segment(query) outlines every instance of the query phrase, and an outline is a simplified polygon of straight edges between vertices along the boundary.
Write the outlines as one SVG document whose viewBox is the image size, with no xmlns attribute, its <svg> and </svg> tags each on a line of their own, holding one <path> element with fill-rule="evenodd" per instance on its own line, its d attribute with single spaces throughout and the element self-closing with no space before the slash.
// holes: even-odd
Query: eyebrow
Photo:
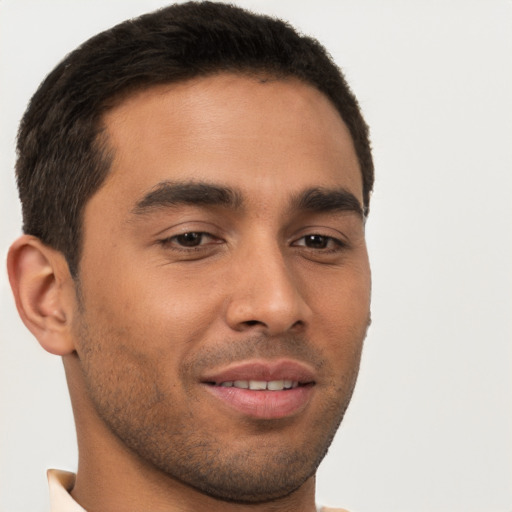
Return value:
<svg viewBox="0 0 512 512">
<path fill-rule="evenodd" d="M 353 212 L 358 214 L 361 218 L 365 218 L 365 210 L 354 194 L 343 188 L 320 188 L 310 188 L 293 197 L 291 203 L 292 209 L 302 211 L 308 211 L 316 213 L 341 212 Z"/>
<path fill-rule="evenodd" d="M 135 206 L 132 211 L 138 215 L 143 215 L 158 209 L 182 205 L 220 206 L 239 211 L 243 205 L 242 193 L 227 186 L 200 182 L 181 182 L 163 181 L 151 189 Z M 343 188 L 327 188 L 317 187 L 307 189 L 293 196 L 290 202 L 290 209 L 297 211 L 307 211 L 316 213 L 339 212 L 354 212 L 364 219 L 365 213 L 360 201 L 350 192 Z"/>
<path fill-rule="evenodd" d="M 135 206 L 132 211 L 139 215 L 148 213 L 153 210 L 167 207 L 171 207 L 181 205 L 193 205 L 220 206 L 232 209 L 240 209 L 242 202 L 240 194 L 236 191 L 228 187 L 200 182 L 175 182 L 165 181 L 158 184 L 141 199 Z"/>
</svg>

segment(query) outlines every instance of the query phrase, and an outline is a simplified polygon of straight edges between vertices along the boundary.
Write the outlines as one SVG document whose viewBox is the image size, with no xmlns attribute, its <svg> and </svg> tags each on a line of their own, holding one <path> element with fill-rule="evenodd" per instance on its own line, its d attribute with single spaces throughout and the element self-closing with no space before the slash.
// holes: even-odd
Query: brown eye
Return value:
<svg viewBox="0 0 512 512">
<path fill-rule="evenodd" d="M 292 245 L 296 247 L 301 247 L 317 251 L 324 253 L 329 252 L 336 252 L 341 250 L 346 247 L 345 243 L 339 239 L 329 236 L 316 233 L 312 233 L 304 236 L 294 242 Z"/>
<path fill-rule="evenodd" d="M 170 249 L 184 252 L 202 249 L 206 250 L 207 248 L 224 243 L 223 239 L 214 236 L 206 232 L 195 232 L 191 231 L 169 237 L 158 241 L 166 250 Z"/>
<path fill-rule="evenodd" d="M 313 235 L 308 235 L 304 237 L 304 246 L 315 249 L 325 249 L 328 245 L 331 237 L 321 236 L 323 235 L 311 234 Z"/>
<path fill-rule="evenodd" d="M 186 247 L 194 247 L 200 245 L 203 239 L 204 234 L 199 232 L 188 232 L 190 233 L 185 233 L 181 235 L 174 237 L 175 241 L 180 245 Z"/>
</svg>

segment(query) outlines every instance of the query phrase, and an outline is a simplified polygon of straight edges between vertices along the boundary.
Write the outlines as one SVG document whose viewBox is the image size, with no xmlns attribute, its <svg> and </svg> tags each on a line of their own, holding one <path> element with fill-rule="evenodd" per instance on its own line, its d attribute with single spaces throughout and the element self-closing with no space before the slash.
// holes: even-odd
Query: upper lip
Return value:
<svg viewBox="0 0 512 512">
<path fill-rule="evenodd" d="M 274 360 L 276 361 L 260 360 L 256 360 L 233 363 L 217 371 L 213 370 L 207 373 L 201 377 L 201 382 L 218 384 L 225 382 L 244 380 L 275 381 L 276 380 L 288 380 L 304 384 L 315 383 L 315 373 L 310 366 L 305 363 L 294 360 L 286 359 Z"/>
</svg>

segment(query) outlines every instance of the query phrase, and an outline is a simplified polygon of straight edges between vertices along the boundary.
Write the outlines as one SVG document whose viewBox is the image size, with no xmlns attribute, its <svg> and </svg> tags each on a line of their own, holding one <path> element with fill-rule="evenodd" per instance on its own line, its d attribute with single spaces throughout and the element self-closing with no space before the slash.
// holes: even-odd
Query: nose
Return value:
<svg viewBox="0 0 512 512">
<path fill-rule="evenodd" d="M 297 332 L 303 331 L 308 324 L 312 313 L 304 295 L 305 291 L 300 278 L 283 255 L 279 247 L 268 247 L 264 249 L 260 246 L 259 250 L 253 250 L 240 257 L 232 269 L 232 281 L 226 315 L 228 325 L 234 330 L 240 332 L 261 332 L 271 336 L 281 334 L 292 331 Z"/>
</svg>

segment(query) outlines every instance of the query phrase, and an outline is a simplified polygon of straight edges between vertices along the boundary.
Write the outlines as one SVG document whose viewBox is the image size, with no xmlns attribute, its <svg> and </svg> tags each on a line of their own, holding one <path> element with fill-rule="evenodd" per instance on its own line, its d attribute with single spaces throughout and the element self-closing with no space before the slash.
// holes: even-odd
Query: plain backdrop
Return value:
<svg viewBox="0 0 512 512">
<path fill-rule="evenodd" d="M 366 343 L 358 386 L 344 423 L 318 474 L 318 502 L 346 507 L 355 512 L 512 512 L 512 2 L 508 0 L 239 0 L 237 4 L 287 19 L 304 32 L 318 37 L 344 71 L 358 97 L 371 129 L 377 177 L 368 226 L 368 239 L 373 271 L 373 323 Z M 0 378 L 0 512 L 44 511 L 47 506 L 46 467 L 76 469 L 77 457 L 72 417 L 60 359 L 45 353 L 17 318 L 5 272 L 1 269 Z M 120 21 L 164 5 L 158 0 L 45 0 L 0 0 L 0 250 L 3 267 L 8 246 L 20 233 L 21 219 L 13 175 L 15 134 L 20 117 L 40 81 L 67 52 L 92 35 Z"/>
</svg>

